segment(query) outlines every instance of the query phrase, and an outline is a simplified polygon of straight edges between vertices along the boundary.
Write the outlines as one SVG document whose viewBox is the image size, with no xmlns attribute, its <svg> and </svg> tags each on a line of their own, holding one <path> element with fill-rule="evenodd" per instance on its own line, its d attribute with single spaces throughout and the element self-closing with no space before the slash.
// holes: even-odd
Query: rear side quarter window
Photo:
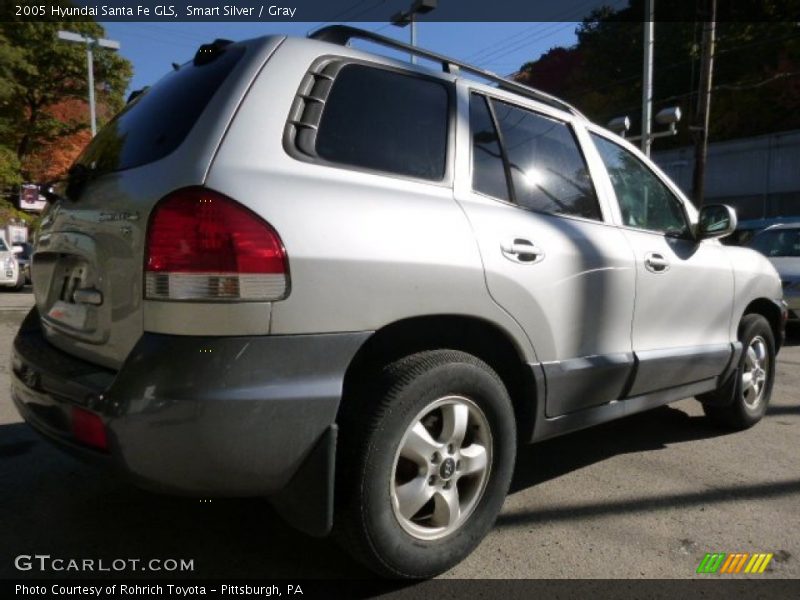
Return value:
<svg viewBox="0 0 800 600">
<path fill-rule="evenodd" d="M 442 181 L 446 174 L 450 108 L 452 103 L 451 85 L 435 79 L 357 63 L 327 65 L 322 72 L 310 72 L 317 82 L 303 84 L 308 91 L 299 93 L 289 125 L 290 148 L 299 152 L 301 158 L 314 159 L 319 162 L 431 181 Z"/>
</svg>

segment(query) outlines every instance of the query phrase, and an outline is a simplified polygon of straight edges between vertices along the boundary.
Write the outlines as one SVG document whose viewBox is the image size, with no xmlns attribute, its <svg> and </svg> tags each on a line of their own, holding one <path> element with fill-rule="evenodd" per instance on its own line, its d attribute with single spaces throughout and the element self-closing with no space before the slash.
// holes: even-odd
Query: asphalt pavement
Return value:
<svg viewBox="0 0 800 600">
<path fill-rule="evenodd" d="M 799 578 L 800 570 L 800 332 L 794 331 L 779 357 L 777 378 L 769 413 L 760 424 L 746 432 L 728 433 L 706 422 L 698 403 L 691 399 L 526 448 L 518 458 L 514 485 L 493 531 L 467 560 L 443 576 L 449 578 L 697 578 L 696 570 L 706 552 L 765 552 L 775 554 L 765 574 L 748 577 Z M 42 575 L 14 569 L 14 556 L 38 553 L 67 558 L 169 558 L 194 560 L 194 572 L 174 574 L 181 577 L 354 578 L 370 576 L 330 540 L 309 538 L 285 526 L 264 501 L 177 498 L 144 492 L 102 469 L 80 463 L 50 446 L 21 422 L 8 394 L 9 352 L 14 333 L 33 300 L 29 292 L 0 292 L 0 555 L 0 578 Z"/>
</svg>

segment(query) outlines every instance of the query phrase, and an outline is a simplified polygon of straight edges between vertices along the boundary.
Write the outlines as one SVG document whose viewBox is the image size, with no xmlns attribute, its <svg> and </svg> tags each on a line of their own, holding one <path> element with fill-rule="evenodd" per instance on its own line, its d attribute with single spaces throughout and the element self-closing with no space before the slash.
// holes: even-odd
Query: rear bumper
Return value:
<svg viewBox="0 0 800 600">
<path fill-rule="evenodd" d="M 315 452 L 332 452 L 336 418 L 345 370 L 369 332 L 317 335 L 233 337 L 197 337 L 144 334 L 118 373 L 110 371 L 64 353 L 47 342 L 40 329 L 36 310 L 30 312 L 15 340 L 12 358 L 12 397 L 25 420 L 46 437 L 81 456 L 114 464 L 146 487 L 183 494 L 217 496 L 271 496 L 286 492 Z M 71 432 L 71 416 L 74 405 L 99 415 L 107 427 L 108 453 L 82 447 Z M 314 464 L 333 465 L 315 456 Z M 321 473 L 321 484 L 333 474 Z"/>
<path fill-rule="evenodd" d="M 0 261 L 0 287 L 17 287 L 19 280 L 19 268 L 7 269 L 3 263 L 5 261 Z"/>
</svg>

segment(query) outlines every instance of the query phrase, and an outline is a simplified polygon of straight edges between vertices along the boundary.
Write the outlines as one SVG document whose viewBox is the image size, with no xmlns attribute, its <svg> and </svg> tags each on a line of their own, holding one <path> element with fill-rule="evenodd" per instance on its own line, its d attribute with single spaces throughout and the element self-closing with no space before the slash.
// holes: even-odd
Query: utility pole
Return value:
<svg viewBox="0 0 800 600">
<path fill-rule="evenodd" d="M 644 25 L 644 50 L 643 73 L 642 106 L 642 124 L 641 149 L 644 154 L 649 157 L 650 153 L 651 137 L 652 105 L 653 73 L 654 18 L 654 0 L 646 0 L 646 9 Z"/>
<path fill-rule="evenodd" d="M 696 112 L 695 113 L 694 124 L 690 129 L 693 134 L 695 145 L 695 160 L 692 187 L 692 195 L 695 206 L 699 209 L 703 204 L 705 192 L 705 176 L 710 118 L 710 110 L 715 42 L 716 0 L 706 0 L 708 10 L 704 16 L 704 22 L 702 42 L 700 85 Z"/>
<path fill-rule="evenodd" d="M 413 48 L 417 43 L 417 14 L 425 14 L 437 8 L 438 0 L 415 0 L 407 11 L 401 11 L 391 17 L 391 23 L 396 26 L 403 27 L 410 25 L 410 43 Z M 412 64 L 417 64 L 417 55 L 411 54 L 410 59 Z"/>
<path fill-rule="evenodd" d="M 416 13 L 412 12 L 410 16 L 410 42 L 412 47 L 417 47 L 417 32 Z M 418 61 L 416 55 L 411 55 L 411 63 L 416 65 Z"/>
<path fill-rule="evenodd" d="M 119 50 L 121 44 L 117 41 L 100 38 L 93 38 L 66 31 L 58 31 L 58 39 L 71 42 L 82 43 L 86 45 L 87 59 L 88 98 L 90 113 L 90 121 L 92 137 L 96 135 L 97 130 L 93 64 L 94 60 L 93 55 L 94 48 L 101 47 L 113 50 Z"/>
</svg>

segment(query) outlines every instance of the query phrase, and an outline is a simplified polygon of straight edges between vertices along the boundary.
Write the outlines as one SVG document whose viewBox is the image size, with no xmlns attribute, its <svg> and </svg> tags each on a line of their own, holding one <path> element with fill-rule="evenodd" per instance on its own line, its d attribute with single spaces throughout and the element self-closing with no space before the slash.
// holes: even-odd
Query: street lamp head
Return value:
<svg viewBox="0 0 800 600">
<path fill-rule="evenodd" d="M 97 46 L 112 50 L 120 50 L 120 44 L 118 41 L 99 38 L 93 38 L 76 33 L 68 31 L 59 30 L 57 35 L 58 39 L 66 41 L 88 44 L 92 46 Z"/>
<path fill-rule="evenodd" d="M 675 106 L 663 109 L 656 114 L 655 119 L 659 124 L 666 125 L 672 125 L 680 121 L 682 114 L 680 107 Z"/>
<path fill-rule="evenodd" d="M 120 43 L 117 41 L 100 38 L 95 40 L 96 44 L 101 47 L 112 50 L 120 50 Z"/>
<path fill-rule="evenodd" d="M 433 10 L 437 7 L 438 0 L 416 0 L 411 7 L 412 12 L 420 14 L 424 14 L 429 12 Z"/>
<path fill-rule="evenodd" d="M 86 43 L 88 39 L 81 35 L 73 32 L 67 31 L 59 30 L 57 36 L 58 34 L 58 39 L 68 41 Z"/>
<path fill-rule="evenodd" d="M 437 8 L 438 0 L 415 0 L 407 11 L 401 11 L 392 16 L 390 20 L 393 25 L 401 27 L 404 27 L 410 24 L 416 14 L 425 14 Z"/>
<path fill-rule="evenodd" d="M 628 116 L 620 116 L 622 117 L 617 117 L 609 121 L 607 125 L 608 129 L 620 135 L 624 135 L 630 128 L 630 120 Z"/>
<path fill-rule="evenodd" d="M 393 25 L 400 27 L 405 27 L 411 23 L 411 12 L 401 11 L 392 16 L 390 20 Z"/>
</svg>

